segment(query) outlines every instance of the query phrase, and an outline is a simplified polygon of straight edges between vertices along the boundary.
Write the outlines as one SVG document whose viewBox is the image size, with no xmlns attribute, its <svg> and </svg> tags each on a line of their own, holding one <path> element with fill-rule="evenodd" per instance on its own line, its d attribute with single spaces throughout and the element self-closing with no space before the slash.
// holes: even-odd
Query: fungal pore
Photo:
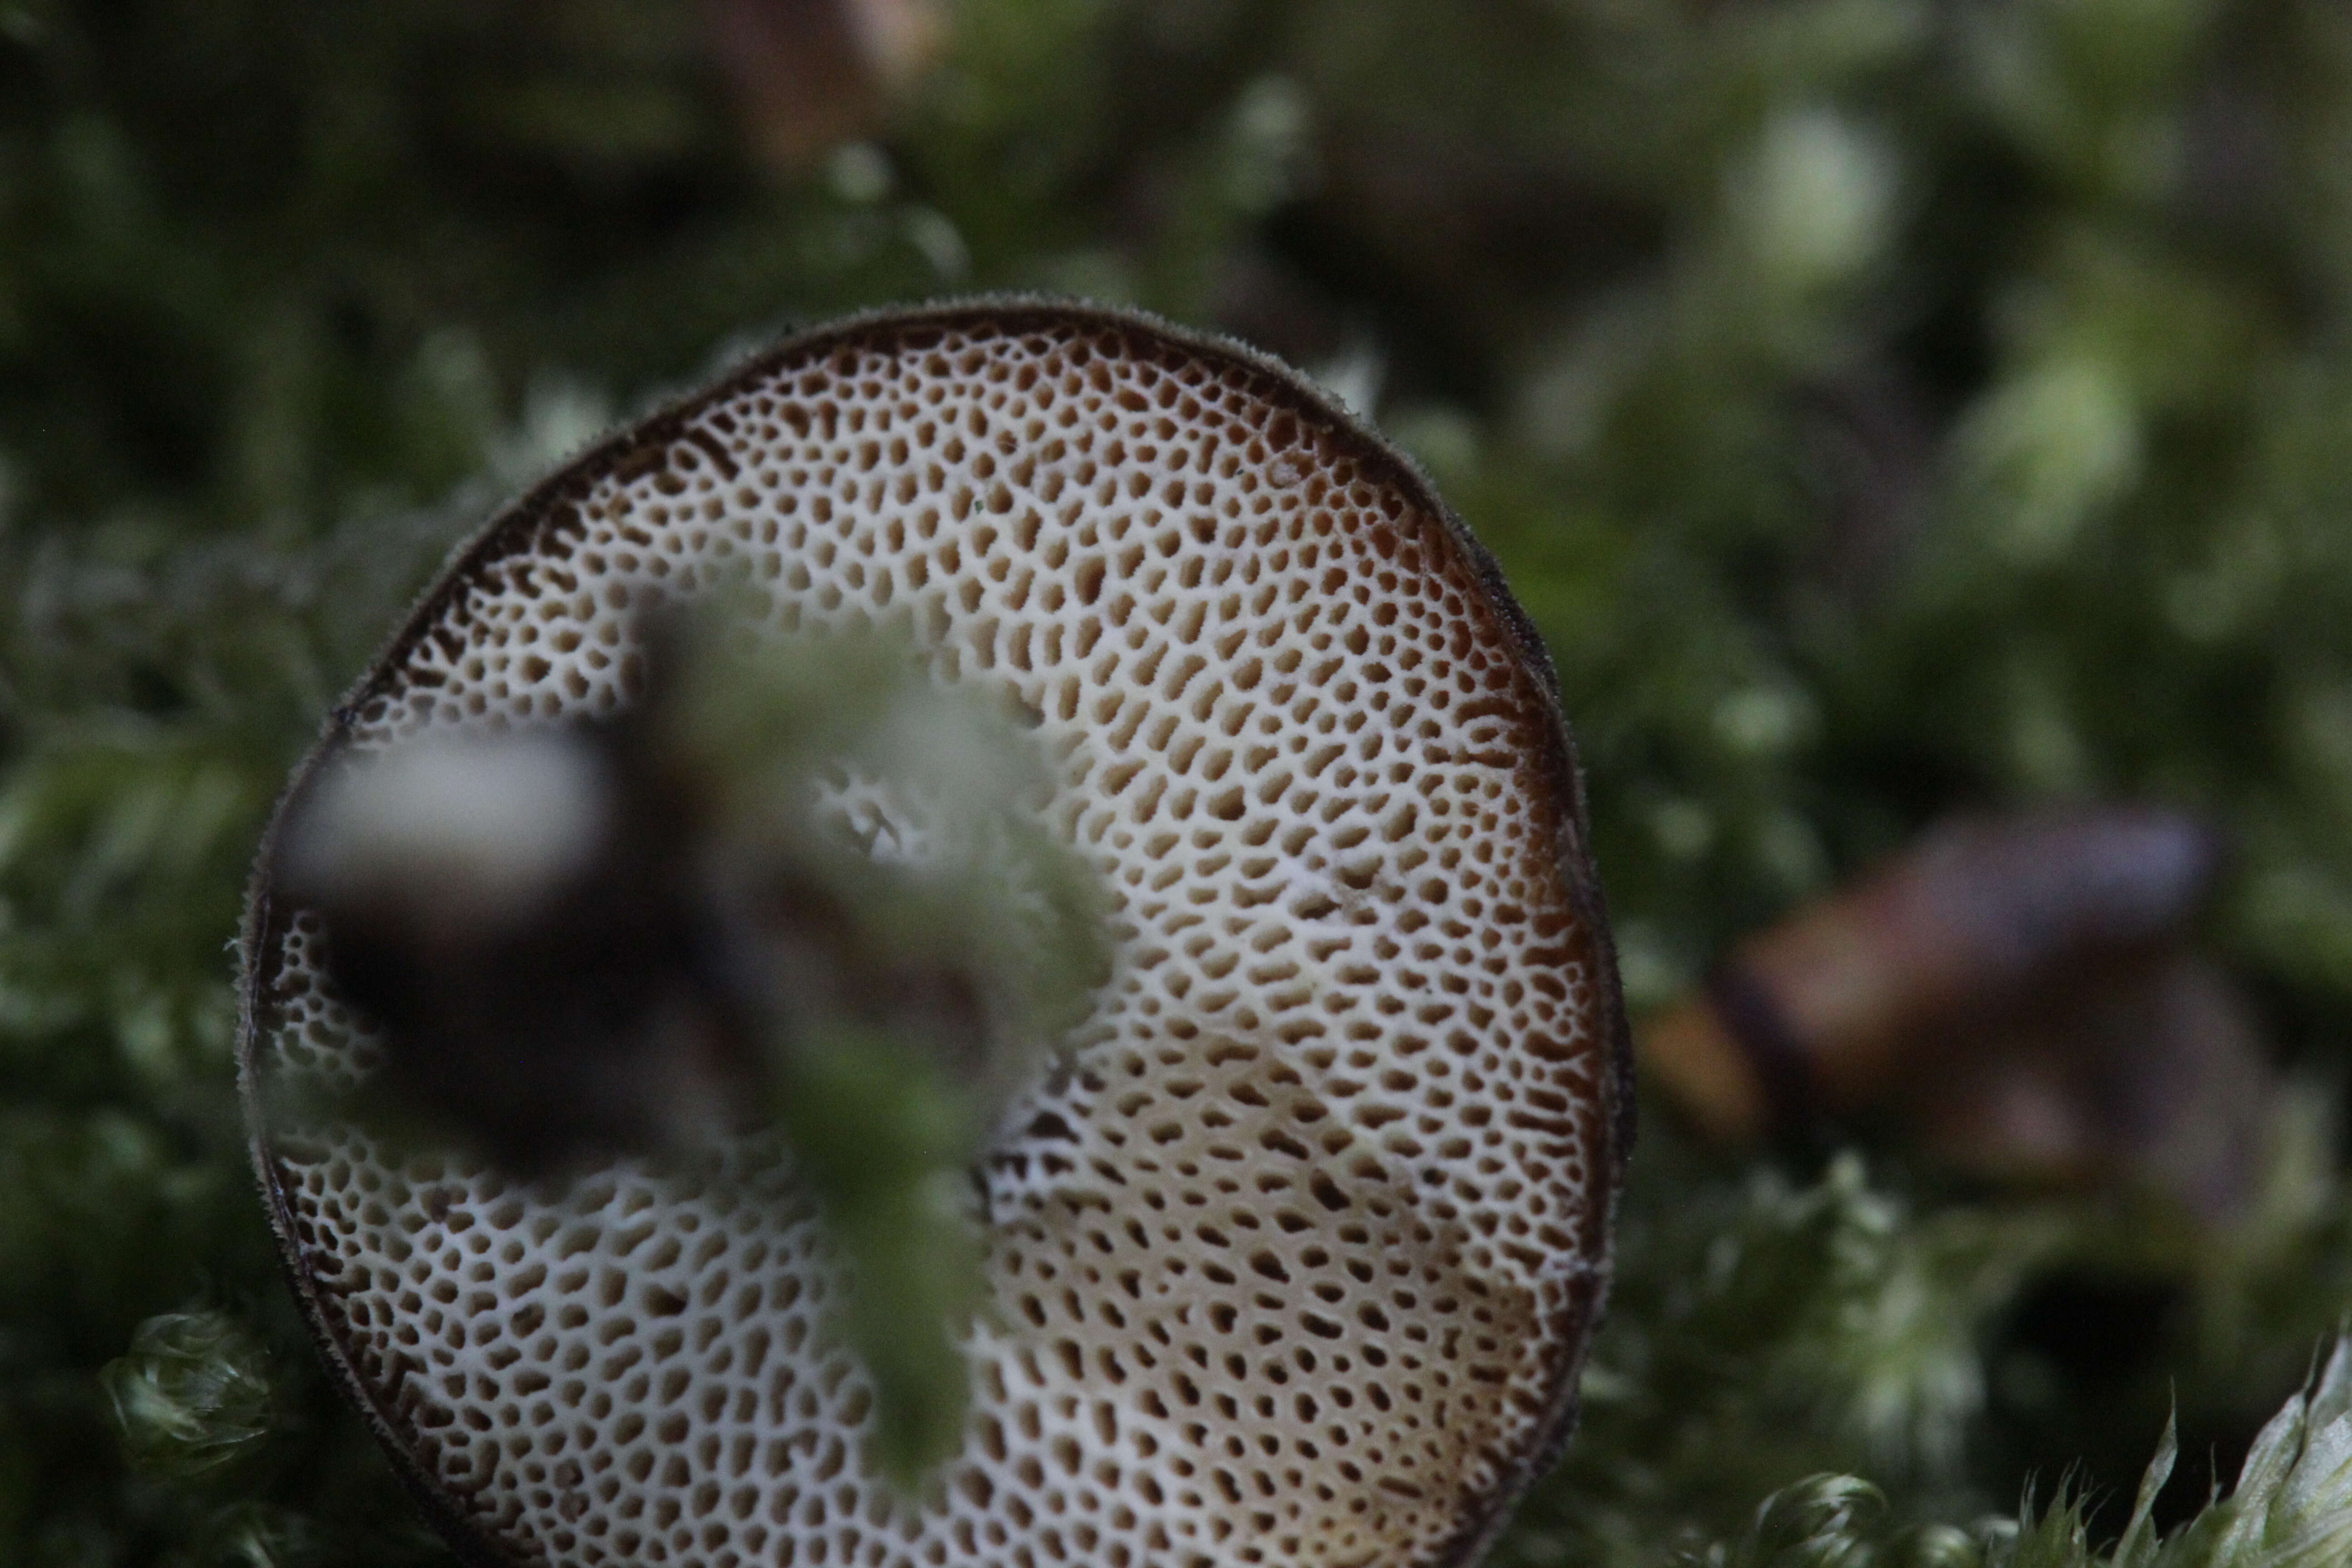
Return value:
<svg viewBox="0 0 2352 1568">
<path fill-rule="evenodd" d="M 1572 758 L 1543 655 L 1485 557 L 1411 467 L 1297 378 L 1249 353 L 1129 317 L 1073 307 L 982 303 L 856 321 L 788 343 L 578 459 L 505 512 L 453 563 L 337 718 L 312 764 L 409 737 L 556 724 L 628 705 L 643 676 L 643 612 L 738 579 L 779 631 L 884 626 L 912 641 L 937 679 L 990 687 L 1027 710 L 1054 781 L 1047 825 L 1105 879 L 1114 969 L 1055 1071 L 1019 1094 L 976 1174 L 992 1304 L 964 1339 L 975 1394 L 963 1446 L 922 1499 L 900 1497 L 866 1463 L 873 1400 L 858 1365 L 821 1328 L 837 1276 L 783 1152 L 754 1137 L 700 1162 L 630 1159 L 556 1187 L 527 1185 L 453 1155 L 390 1149 L 357 1129 L 274 1125 L 268 1087 L 287 1075 L 364 1076 L 372 1044 L 325 981 L 316 917 L 262 889 L 249 931 L 245 1060 L 259 1171 L 299 1292 L 344 1382 L 456 1541 L 488 1563 L 556 1565 L 1110 1568 L 1458 1563 L 1475 1552 L 1517 1490 L 1561 1442 L 1603 1284 L 1627 1092 L 1616 983 L 1591 877 Z"/>
</svg>

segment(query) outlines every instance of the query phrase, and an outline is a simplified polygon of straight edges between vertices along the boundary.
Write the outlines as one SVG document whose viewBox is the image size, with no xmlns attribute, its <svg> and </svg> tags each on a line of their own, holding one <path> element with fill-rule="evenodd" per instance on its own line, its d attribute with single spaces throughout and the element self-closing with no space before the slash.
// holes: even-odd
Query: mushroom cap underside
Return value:
<svg viewBox="0 0 2352 1568">
<path fill-rule="evenodd" d="M 588 452 L 500 514 L 444 572 L 305 766 L 428 731 L 542 725 L 615 711 L 642 680 L 642 613 L 736 579 L 777 628 L 897 627 L 943 680 L 986 683 L 1025 707 L 1055 781 L 1048 824 L 1097 867 L 1109 893 L 1114 969 L 1059 1070 L 1019 1098 L 979 1173 L 992 1306 L 966 1337 L 975 1397 L 964 1447 L 925 1501 L 901 1500 L 863 1461 L 873 1404 L 859 1367 L 821 1328 L 833 1279 L 819 1223 L 776 1149 L 754 1140 L 700 1160 L 625 1160 L 552 1191 L 447 1154 L 390 1150 L 357 1129 L 274 1131 L 264 1110 L 285 1076 L 363 1074 L 372 1045 L 324 982 L 316 918 L 274 900 L 267 843 L 248 925 L 243 1065 L 259 1174 L 298 1293 L 346 1386 L 461 1550 L 499 1564 L 1454 1564 L 1472 1555 L 1563 1437 L 1603 1287 L 1628 1100 L 1622 1007 L 1586 847 L 1573 760 L 1543 654 L 1485 556 L 1411 466 L 1292 374 L 1251 353 L 1118 312 L 991 301 L 864 318 L 796 339 Z"/>
</svg>

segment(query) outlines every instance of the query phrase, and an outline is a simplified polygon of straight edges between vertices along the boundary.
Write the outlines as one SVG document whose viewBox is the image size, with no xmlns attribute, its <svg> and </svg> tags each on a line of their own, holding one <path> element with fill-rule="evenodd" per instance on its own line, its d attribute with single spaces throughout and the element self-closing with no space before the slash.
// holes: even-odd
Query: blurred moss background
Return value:
<svg viewBox="0 0 2352 1568">
<path fill-rule="evenodd" d="M 812 88 L 809 0 L 0 0 L 0 1560 L 25 1564 L 427 1563 L 444 1559 L 310 1363 L 251 1193 L 231 1088 L 233 936 L 247 857 L 283 773 L 436 560 L 502 497 L 618 417 L 792 326 L 865 305 L 989 289 L 1084 294 L 1229 331 L 1313 370 L 1417 455 L 1497 553 L 1551 646 L 1591 774 L 1597 845 L 1637 1010 L 1687 987 L 1734 936 L 1805 901 L 1952 808 L 2125 796 L 2193 807 L 2229 829 L 2238 855 L 2209 940 L 2253 986 L 2295 1092 L 2260 1201 L 2225 1237 L 2132 1199 L 1988 1194 L 1937 1176 L 1894 1140 L 1727 1161 L 1650 1116 L 1626 1211 L 1623 1276 L 1575 1445 L 1497 1551 L 1509 1564 L 1661 1564 L 1741 1534 L 1766 1497 L 1818 1470 L 1867 1476 L 1885 1552 L 1959 1550 L 1908 1526 L 2007 1512 L 2072 1479 L 2091 1540 L 2114 1532 L 2176 1401 L 2183 1460 L 2158 1519 L 2192 1513 L 2352 1305 L 2352 1232 L 2335 1133 L 2352 1045 L 2352 12 L 2333 0 L 961 0 L 847 6 L 881 41 Z"/>
</svg>

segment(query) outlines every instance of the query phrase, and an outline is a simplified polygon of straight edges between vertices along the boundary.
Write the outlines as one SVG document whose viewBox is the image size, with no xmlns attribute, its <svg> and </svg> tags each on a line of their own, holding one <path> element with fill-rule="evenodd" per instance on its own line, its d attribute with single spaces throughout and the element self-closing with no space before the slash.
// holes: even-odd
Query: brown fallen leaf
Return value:
<svg viewBox="0 0 2352 1568">
<path fill-rule="evenodd" d="M 2147 1186 L 2168 1193 L 2210 1218 L 2225 1215 L 2250 1193 L 2272 1094 L 2272 1078 L 2251 1008 L 2230 976 L 2191 950 L 2189 931 L 2209 895 L 2221 858 L 2215 836 L 2193 817 L 2158 809 L 2114 807 L 1951 820 L 1842 889 L 1740 942 L 1700 990 L 1651 1021 L 1640 1037 L 1644 1067 L 1705 1136 L 1736 1145 L 1829 1119 L 1891 1119 L 1948 1165 L 1990 1179 Z"/>
</svg>

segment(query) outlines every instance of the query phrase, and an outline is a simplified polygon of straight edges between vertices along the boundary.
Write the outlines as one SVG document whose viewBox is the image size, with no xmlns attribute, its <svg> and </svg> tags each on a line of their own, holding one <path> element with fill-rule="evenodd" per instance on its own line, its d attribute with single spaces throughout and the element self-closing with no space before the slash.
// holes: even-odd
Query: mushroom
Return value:
<svg viewBox="0 0 2352 1568">
<path fill-rule="evenodd" d="M 1113 970 L 1055 1070 L 1021 1089 L 975 1173 L 992 1307 L 961 1332 L 974 1394 L 962 1447 L 925 1497 L 901 1496 L 868 1463 L 874 1403 L 860 1365 L 820 1329 L 838 1280 L 819 1221 L 773 1145 L 748 1138 L 701 1162 L 627 1157 L 551 1189 L 458 1156 L 389 1145 L 362 1127 L 290 1122 L 273 1087 L 300 1074 L 364 1077 L 372 1043 L 325 978 L 317 914 L 276 893 L 276 835 L 265 844 L 247 932 L 242 1066 L 260 1183 L 294 1286 L 344 1387 L 460 1550 L 495 1564 L 1454 1564 L 1471 1560 L 1565 1436 L 1608 1272 L 1611 1213 L 1629 1133 L 1625 1033 L 1570 750 L 1546 656 L 1485 554 L 1409 464 L 1293 373 L 1249 352 L 1129 315 L 1076 306 L 983 301 L 866 317 L 796 338 L 589 451 L 496 518 L 452 563 L 333 720 L 305 770 L 406 738 L 558 725 L 622 711 L 643 681 L 642 612 L 739 577 L 777 628 L 897 627 L 942 683 L 975 683 L 1025 708 L 1054 780 L 1045 824 L 1105 879 Z"/>
</svg>

